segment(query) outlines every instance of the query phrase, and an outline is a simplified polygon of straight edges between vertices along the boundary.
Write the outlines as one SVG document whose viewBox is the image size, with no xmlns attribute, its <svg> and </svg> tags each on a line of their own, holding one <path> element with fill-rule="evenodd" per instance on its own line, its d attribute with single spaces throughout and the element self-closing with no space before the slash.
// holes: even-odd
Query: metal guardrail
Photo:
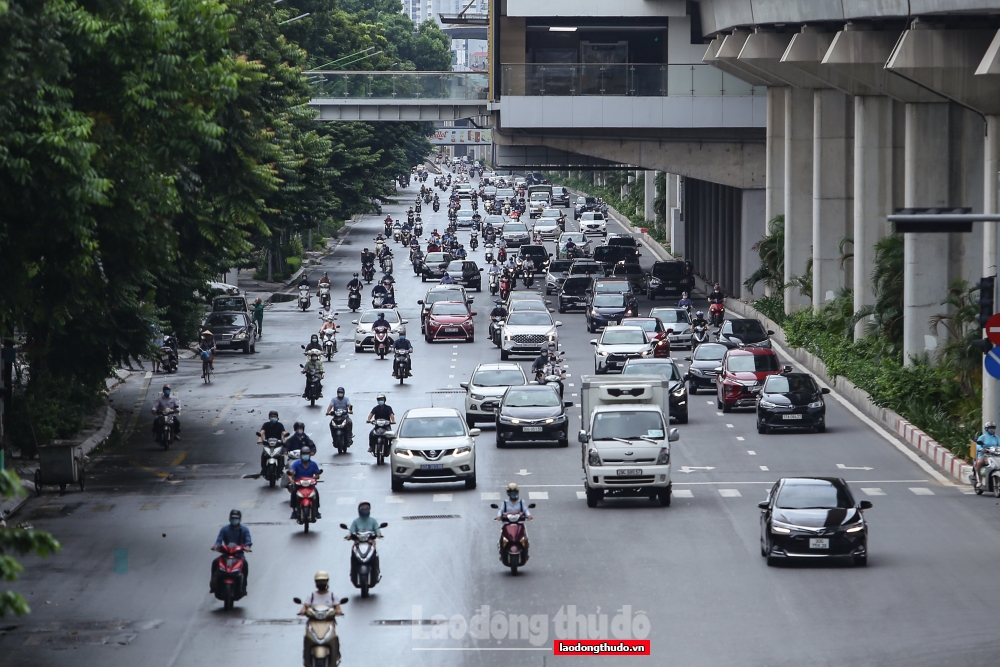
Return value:
<svg viewBox="0 0 1000 667">
<path fill-rule="evenodd" d="M 755 87 L 710 65 L 628 64 L 505 64 L 501 65 L 502 77 L 501 95 L 522 96 L 647 96 L 652 97 L 673 96 L 762 96 L 767 93 L 765 87 Z"/>
<path fill-rule="evenodd" d="M 359 71 L 306 71 L 306 75 L 311 83 L 316 98 L 367 100 L 421 99 L 449 101 L 486 100 L 488 96 L 488 74 L 484 72 L 421 72 L 379 71 L 375 72 Z"/>
</svg>

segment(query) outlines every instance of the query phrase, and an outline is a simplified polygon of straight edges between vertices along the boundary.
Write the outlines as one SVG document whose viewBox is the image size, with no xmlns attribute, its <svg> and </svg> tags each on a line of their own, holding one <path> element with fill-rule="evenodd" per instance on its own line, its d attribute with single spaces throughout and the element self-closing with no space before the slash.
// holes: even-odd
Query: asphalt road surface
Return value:
<svg viewBox="0 0 1000 667">
<path fill-rule="evenodd" d="M 18 518 L 55 534 L 64 550 L 47 560 L 29 559 L 16 589 L 27 596 L 34 613 L 0 623 L 0 665 L 40 667 L 93 666 L 300 665 L 302 626 L 291 597 L 308 594 L 315 570 L 329 570 L 334 594 L 351 598 L 339 626 L 345 665 L 519 665 L 636 664 L 625 657 L 556 657 L 551 650 L 556 636 L 649 638 L 655 664 L 695 666 L 890 665 L 995 665 L 996 590 L 988 583 L 1000 542 L 998 502 L 953 486 L 831 396 L 826 434 L 757 435 L 751 412 L 720 413 L 711 394 L 691 396 L 690 419 L 674 449 L 674 503 L 667 509 L 643 499 L 614 500 L 589 510 L 583 498 L 579 447 L 495 449 L 493 428 L 485 424 L 477 446 L 478 488 L 472 492 L 459 485 L 407 486 L 403 493 L 391 493 L 388 466 L 377 468 L 364 446 L 367 429 L 357 422 L 355 447 L 341 457 L 332 451 L 323 408 L 302 400 L 301 346 L 318 327 L 316 306 L 303 314 L 289 301 L 268 308 L 256 354 L 219 353 L 213 383 L 202 383 L 198 361 L 186 360 L 169 380 L 183 404 L 183 439 L 167 452 L 157 448 L 150 434 L 151 402 L 165 378 L 133 379 L 113 395 L 116 407 L 138 414 L 124 443 L 93 464 L 88 490 L 41 496 Z M 359 267 L 359 252 L 382 226 L 375 214 L 352 227 L 343 245 L 311 277 L 329 269 L 341 326 L 340 351 L 326 366 L 326 399 L 338 384 L 346 387 L 360 423 L 379 392 L 386 392 L 397 416 L 416 406 L 463 406 L 460 386 L 479 362 L 499 360 L 499 352 L 485 337 L 491 300 L 487 291 L 475 295 L 477 338 L 475 344 L 425 343 L 419 335 L 418 300 L 428 287 L 409 273 L 404 250 L 396 250 L 397 294 L 415 346 L 414 376 L 401 387 L 391 379 L 391 362 L 353 351 L 344 284 Z M 860 499 L 870 499 L 870 557 L 867 569 L 814 562 L 769 569 L 759 554 L 759 501 L 778 476 L 843 476 Z M 286 491 L 243 476 L 257 472 L 259 456 L 254 433 L 274 408 L 287 428 L 300 419 L 321 448 L 323 518 L 307 535 L 290 519 Z M 229 613 L 208 591 L 209 549 L 232 508 L 239 508 L 254 537 L 249 594 Z M 389 523 L 380 546 L 383 580 L 364 601 L 348 581 L 349 546 L 337 524 L 353 520 L 360 500 L 371 500 L 375 518 Z M 529 529 L 532 559 L 515 578 L 501 566 L 495 551 L 499 528 L 489 507 L 511 480 L 537 508 Z M 579 374 L 592 372 L 593 354 L 582 314 L 557 315 L 570 373 L 566 399 L 575 400 Z M 388 211 L 398 218 L 416 194 L 412 185 Z M 445 227 L 446 215 L 425 209 L 425 230 Z M 579 409 L 574 407 L 571 433 L 578 429 Z"/>
</svg>

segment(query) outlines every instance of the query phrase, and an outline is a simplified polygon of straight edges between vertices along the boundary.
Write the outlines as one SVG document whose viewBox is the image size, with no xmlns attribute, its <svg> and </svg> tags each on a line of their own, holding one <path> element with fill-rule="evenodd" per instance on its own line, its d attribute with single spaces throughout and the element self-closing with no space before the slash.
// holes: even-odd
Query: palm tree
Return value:
<svg viewBox="0 0 1000 667">
<path fill-rule="evenodd" d="M 931 329 L 936 336 L 941 325 L 947 333 L 947 341 L 938 354 L 938 360 L 942 367 L 953 370 L 955 380 L 961 389 L 963 395 L 972 396 L 980 386 L 981 380 L 982 353 L 971 344 L 981 336 L 980 327 L 977 318 L 979 308 L 975 295 L 980 288 L 964 280 L 956 280 L 950 285 L 948 297 L 941 304 L 950 307 L 948 313 L 935 315 L 930 320 Z"/>
<path fill-rule="evenodd" d="M 875 245 L 875 258 L 871 281 L 875 296 L 875 303 L 859 310 L 854 317 L 852 325 L 870 317 L 872 327 L 896 355 L 901 354 L 903 331 L 903 286 L 904 264 L 904 243 L 902 235 L 891 235 L 882 238 Z"/>
<path fill-rule="evenodd" d="M 761 266 L 745 280 L 743 284 L 751 293 L 755 286 L 760 283 L 773 292 L 781 292 L 784 288 L 784 215 L 777 215 L 768 224 L 769 233 L 752 246 L 752 250 L 759 254 Z"/>
</svg>

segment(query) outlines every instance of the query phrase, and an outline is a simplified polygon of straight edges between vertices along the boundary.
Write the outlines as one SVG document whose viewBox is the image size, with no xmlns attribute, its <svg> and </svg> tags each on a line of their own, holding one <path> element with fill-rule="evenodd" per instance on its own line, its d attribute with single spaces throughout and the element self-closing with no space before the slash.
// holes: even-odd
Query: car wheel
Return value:
<svg viewBox="0 0 1000 667">
<path fill-rule="evenodd" d="M 468 338 L 467 342 L 472 343 L 476 342 L 475 341 L 475 335 L 473 332 Z"/>
<path fill-rule="evenodd" d="M 731 413 L 733 408 L 733 407 L 723 403 L 722 408 L 723 413 Z"/>
<path fill-rule="evenodd" d="M 498 449 L 507 447 L 506 446 L 506 440 L 499 435 L 499 433 L 498 432 L 496 439 L 496 445 Z"/>
<path fill-rule="evenodd" d="M 559 306 L 557 310 L 558 310 L 558 313 L 563 314 L 567 313 L 566 312 L 565 308 L 564 308 L 561 306 Z"/>
<path fill-rule="evenodd" d="M 250 346 L 250 352 L 251 354 L 255 354 L 256 353 L 256 349 L 255 342 L 252 342 Z"/>
<path fill-rule="evenodd" d="M 815 428 L 815 432 L 819 434 L 820 433 L 825 433 L 826 429 L 825 424 L 821 424 L 823 425 L 819 425 Z"/>
<path fill-rule="evenodd" d="M 759 434 L 767 434 L 768 432 L 768 428 L 766 424 L 762 424 L 758 423 L 757 428 L 758 435 Z"/>
<path fill-rule="evenodd" d="M 692 382 L 688 382 L 688 390 L 690 395 L 697 395 L 698 393 L 698 388 L 696 384 Z"/>
<path fill-rule="evenodd" d="M 723 408 L 723 403 L 721 400 L 717 398 L 717 408 L 718 410 L 722 410 Z"/>
<path fill-rule="evenodd" d="M 854 566 L 859 567 L 867 567 L 867 555 L 863 556 L 858 556 L 854 557 L 853 562 Z"/>
<path fill-rule="evenodd" d="M 594 333 L 594 329 L 593 329 L 589 320 L 587 322 L 587 332 L 590 333 Z"/>
<path fill-rule="evenodd" d="M 467 424 L 470 429 L 474 427 L 476 422 L 475 417 L 473 417 L 470 413 L 466 413 L 465 417 Z"/>
<path fill-rule="evenodd" d="M 397 477 L 391 477 L 391 490 L 394 492 L 399 492 L 403 491 L 404 485 L 403 481 L 396 478 Z"/>
<path fill-rule="evenodd" d="M 775 556 L 768 555 L 766 558 L 766 562 L 769 567 L 774 567 L 778 565 L 778 563 L 779 559 L 774 557 Z"/>
<path fill-rule="evenodd" d="M 655 295 L 651 290 L 647 290 L 647 299 L 650 300 L 655 300 Z"/>
<path fill-rule="evenodd" d="M 671 504 L 672 489 L 668 485 L 667 489 L 663 490 L 658 493 L 658 497 L 660 506 L 665 507 L 669 507 Z"/>
<path fill-rule="evenodd" d="M 689 420 L 689 413 L 685 411 L 684 413 L 678 415 L 677 419 L 679 424 L 687 424 Z"/>
<path fill-rule="evenodd" d="M 760 549 L 762 557 L 767 557 L 770 551 L 770 547 L 768 543 L 766 538 L 762 531 L 760 542 Z"/>
<path fill-rule="evenodd" d="M 588 487 L 586 490 L 586 496 L 587 506 L 591 508 L 597 507 L 600 502 L 604 497 L 604 493 L 602 489 L 592 489 Z"/>
<path fill-rule="evenodd" d="M 509 354 L 507 350 L 501 349 L 501 360 L 508 360 L 509 358 Z"/>
<path fill-rule="evenodd" d="M 363 349 L 361 346 L 355 344 L 354 348 L 356 354 L 361 353 Z"/>
<path fill-rule="evenodd" d="M 427 278 L 425 274 L 424 276 L 422 273 L 421 278 L 422 282 L 426 283 L 427 282 Z"/>
<path fill-rule="evenodd" d="M 468 490 L 474 490 L 477 486 L 477 481 L 475 472 L 471 478 L 465 480 L 465 488 Z"/>
<path fill-rule="evenodd" d="M 248 341 L 243 345 L 242 352 L 244 354 L 250 354 L 250 342 Z"/>
</svg>

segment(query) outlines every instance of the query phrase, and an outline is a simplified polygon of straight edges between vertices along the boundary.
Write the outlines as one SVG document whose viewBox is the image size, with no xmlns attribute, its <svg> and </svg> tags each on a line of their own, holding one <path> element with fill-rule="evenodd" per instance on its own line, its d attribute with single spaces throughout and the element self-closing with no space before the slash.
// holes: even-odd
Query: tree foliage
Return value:
<svg viewBox="0 0 1000 667">
<path fill-rule="evenodd" d="M 32 553 L 42 556 L 46 556 L 60 549 L 59 543 L 48 533 L 21 526 L 7 527 L 0 522 L 0 581 L 9 582 L 16 581 L 23 568 L 15 557 Z M 8 590 L 1 590 L 0 595 L 0 618 L 10 615 L 21 616 L 31 612 L 26 600 L 20 595 Z M 10 470 L 0 470 L 0 498 L 10 498 L 23 493 L 19 478 Z"/>
</svg>

